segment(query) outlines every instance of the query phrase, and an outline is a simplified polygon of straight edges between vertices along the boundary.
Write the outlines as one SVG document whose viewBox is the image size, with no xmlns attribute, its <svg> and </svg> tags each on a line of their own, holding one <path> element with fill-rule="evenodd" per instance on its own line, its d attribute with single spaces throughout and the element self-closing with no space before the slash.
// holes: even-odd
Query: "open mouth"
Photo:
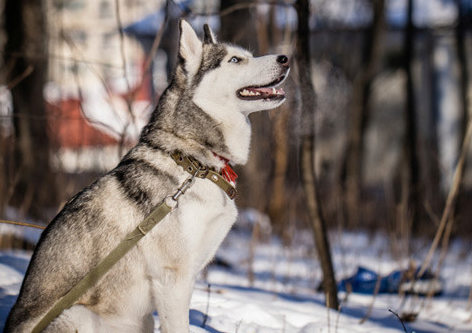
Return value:
<svg viewBox="0 0 472 333">
<path fill-rule="evenodd" d="M 247 100 L 264 100 L 268 101 L 284 99 L 286 94 L 282 88 L 277 89 L 276 86 L 282 83 L 285 79 L 286 75 L 284 74 L 272 82 L 266 85 L 262 86 L 251 86 L 240 89 L 237 91 L 237 95 L 240 99 Z"/>
</svg>

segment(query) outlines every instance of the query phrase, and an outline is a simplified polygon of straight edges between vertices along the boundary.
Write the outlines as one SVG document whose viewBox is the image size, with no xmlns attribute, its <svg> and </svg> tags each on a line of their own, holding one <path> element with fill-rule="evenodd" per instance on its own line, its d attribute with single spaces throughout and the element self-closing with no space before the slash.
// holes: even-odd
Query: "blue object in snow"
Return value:
<svg viewBox="0 0 472 333">
<path fill-rule="evenodd" d="M 364 294 L 374 294 L 376 291 L 376 284 L 379 283 L 378 289 L 379 287 L 378 293 L 397 293 L 401 291 L 408 293 L 422 294 L 426 294 L 431 291 L 433 295 L 438 295 L 442 293 L 443 285 L 442 280 L 436 279 L 432 273 L 428 271 L 425 272 L 422 277 L 414 281 L 404 278 L 406 271 L 396 270 L 384 277 L 380 277 L 377 273 L 365 267 L 359 266 L 357 272 L 352 276 L 342 280 L 338 284 L 338 291 L 347 291 Z M 415 275 L 417 275 L 420 269 L 416 269 Z"/>
</svg>

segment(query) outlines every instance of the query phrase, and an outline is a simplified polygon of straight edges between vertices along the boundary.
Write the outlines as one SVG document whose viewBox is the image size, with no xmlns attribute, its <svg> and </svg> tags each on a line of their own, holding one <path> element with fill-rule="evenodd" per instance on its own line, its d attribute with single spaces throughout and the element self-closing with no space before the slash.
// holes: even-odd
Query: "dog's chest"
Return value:
<svg viewBox="0 0 472 333">
<path fill-rule="evenodd" d="M 162 271 L 172 271 L 179 272 L 186 271 L 186 274 L 195 275 L 213 256 L 237 217 L 237 211 L 234 201 L 228 198 L 224 191 L 207 179 L 196 179 L 194 185 L 183 195 L 179 198 L 178 205 L 161 224 L 156 227 L 147 243 L 153 250 L 145 252 L 152 276 L 168 276 L 168 273 Z"/>
<path fill-rule="evenodd" d="M 233 200 L 230 200 L 225 193 L 219 187 L 207 180 L 197 179 L 195 185 L 185 198 L 183 197 L 177 212 L 178 219 L 178 223 L 181 228 L 182 235 L 186 240 L 189 247 L 192 247 L 192 252 L 195 251 L 196 256 L 205 257 L 205 253 L 212 256 L 228 232 L 235 220 L 237 215 L 237 210 Z"/>
</svg>

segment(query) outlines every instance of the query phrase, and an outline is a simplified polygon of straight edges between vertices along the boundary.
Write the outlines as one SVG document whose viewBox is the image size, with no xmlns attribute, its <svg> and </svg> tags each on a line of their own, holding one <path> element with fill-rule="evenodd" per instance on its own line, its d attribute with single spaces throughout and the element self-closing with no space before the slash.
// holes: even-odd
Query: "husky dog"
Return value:
<svg viewBox="0 0 472 333">
<path fill-rule="evenodd" d="M 209 27 L 204 25 L 204 41 L 200 40 L 190 25 L 181 19 L 178 60 L 172 81 L 163 94 L 148 124 L 143 130 L 138 142 L 115 168 L 73 197 L 49 225 L 42 235 L 25 276 L 19 296 L 7 319 L 5 332 L 30 332 L 53 305 L 93 268 L 168 195 L 173 195 L 189 175 L 170 155 L 176 150 L 219 172 L 225 166 L 225 160 L 237 164 L 245 164 L 248 158 L 251 132 L 248 116 L 251 112 L 276 108 L 285 100 L 283 89 L 274 88 L 287 78 L 289 70 L 288 58 L 283 55 L 252 56 L 250 52 L 238 47 L 217 42 Z M 234 203 L 222 189 L 207 179 L 195 179 L 193 185 L 179 200 L 178 205 L 95 285 L 82 295 L 79 300 L 50 323 L 43 331 L 48 333 L 125 332 L 154 332 L 153 312 L 157 309 L 162 333 L 189 333 L 189 304 L 195 279 L 199 271 L 209 262 L 236 219 L 237 211 Z"/>
</svg>

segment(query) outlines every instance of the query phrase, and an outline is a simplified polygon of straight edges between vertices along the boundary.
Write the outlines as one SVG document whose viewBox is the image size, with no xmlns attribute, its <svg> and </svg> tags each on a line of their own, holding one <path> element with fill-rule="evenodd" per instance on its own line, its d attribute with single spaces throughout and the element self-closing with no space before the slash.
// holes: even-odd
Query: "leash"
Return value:
<svg viewBox="0 0 472 333">
<path fill-rule="evenodd" d="M 234 198 L 236 194 L 235 188 L 219 174 L 215 171 L 209 169 L 193 158 L 185 156 L 179 152 L 174 152 L 170 156 L 191 175 L 184 181 L 175 194 L 167 197 L 130 233 L 93 269 L 86 275 L 54 305 L 35 326 L 31 333 L 40 333 L 56 318 L 66 309 L 70 308 L 85 292 L 93 286 L 122 258 L 156 225 L 162 220 L 174 209 L 178 206 L 178 198 L 186 192 L 195 182 L 195 178 L 206 178 L 211 180 L 223 190 L 228 195 L 230 199 Z"/>
</svg>

